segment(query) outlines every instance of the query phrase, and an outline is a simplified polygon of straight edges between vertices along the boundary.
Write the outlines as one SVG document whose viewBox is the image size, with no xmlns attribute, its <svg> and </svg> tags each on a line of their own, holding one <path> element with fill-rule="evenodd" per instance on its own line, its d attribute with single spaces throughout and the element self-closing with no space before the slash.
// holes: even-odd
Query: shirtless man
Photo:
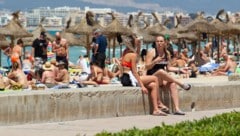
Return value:
<svg viewBox="0 0 240 136">
<path fill-rule="evenodd" d="M 56 54 L 56 58 L 57 62 L 62 61 L 65 63 L 66 69 L 68 69 L 68 64 L 69 52 L 67 40 L 63 38 L 61 38 L 61 36 L 59 32 L 57 32 L 56 35 L 56 39 L 53 43 L 53 52 L 57 53 Z"/>
<path fill-rule="evenodd" d="M 229 76 L 230 75 L 234 73 L 235 73 L 235 72 L 237 65 L 237 64 L 234 60 L 233 56 L 231 56 L 231 57 L 226 54 L 223 54 L 223 57 L 226 62 L 225 65 L 224 65 L 216 70 L 217 71 L 215 71 L 211 74 L 215 76 L 225 75 Z"/>
<path fill-rule="evenodd" d="M 23 43 L 22 39 L 18 39 L 17 42 L 17 44 L 13 47 L 12 51 L 12 55 L 20 56 L 19 57 L 18 63 L 19 65 L 20 70 L 22 67 L 22 58 L 21 60 L 22 56 L 23 52 L 22 54 L 23 48 Z"/>
<path fill-rule="evenodd" d="M 57 77 L 55 77 L 55 79 L 58 85 L 59 84 L 65 84 L 65 85 L 69 84 L 69 77 L 70 79 L 69 74 L 68 72 L 66 68 L 65 70 L 65 62 L 61 61 L 58 63 L 58 65 L 59 71 L 58 69 Z"/>
</svg>

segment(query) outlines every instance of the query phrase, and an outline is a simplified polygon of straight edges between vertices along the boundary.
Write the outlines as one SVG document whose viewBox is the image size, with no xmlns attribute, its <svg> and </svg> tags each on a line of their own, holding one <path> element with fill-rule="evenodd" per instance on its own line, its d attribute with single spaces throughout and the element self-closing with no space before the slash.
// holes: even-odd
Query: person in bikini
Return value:
<svg viewBox="0 0 240 136">
<path fill-rule="evenodd" d="M 13 47 L 12 51 L 12 55 L 14 56 L 18 56 L 19 58 L 17 62 L 18 62 L 20 70 L 21 68 L 22 70 L 22 62 L 23 48 L 23 43 L 22 39 L 18 39 L 17 42 L 17 44 Z"/>
<path fill-rule="evenodd" d="M 53 52 L 57 53 L 56 54 L 56 60 L 57 62 L 62 61 L 65 63 L 65 68 L 68 69 L 68 63 L 69 53 L 68 44 L 66 39 L 62 38 L 59 32 L 57 32 L 56 35 L 56 40 L 53 42 L 52 46 L 53 44 Z"/>
<path fill-rule="evenodd" d="M 160 101 L 158 92 L 159 88 L 159 85 L 157 77 L 149 75 L 139 76 L 137 72 L 137 61 L 138 55 L 137 53 L 140 49 L 141 44 L 140 43 L 138 39 L 134 36 L 127 36 L 124 40 L 125 44 L 127 47 L 124 52 L 122 57 L 121 64 L 121 72 L 122 70 L 121 82 L 123 86 L 140 86 L 143 93 L 146 94 L 150 93 L 152 104 L 153 102 L 153 110 L 152 114 L 155 115 L 161 116 L 165 116 L 168 115 L 160 110 L 159 111 L 159 106 L 163 105 L 162 104 L 161 99 Z"/>
</svg>

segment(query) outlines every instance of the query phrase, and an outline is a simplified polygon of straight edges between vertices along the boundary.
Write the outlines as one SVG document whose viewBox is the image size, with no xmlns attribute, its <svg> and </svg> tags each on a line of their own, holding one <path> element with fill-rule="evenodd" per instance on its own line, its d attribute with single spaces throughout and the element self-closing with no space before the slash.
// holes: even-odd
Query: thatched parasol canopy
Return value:
<svg viewBox="0 0 240 136">
<path fill-rule="evenodd" d="M 207 22 L 208 21 L 203 18 L 203 17 L 199 17 L 197 18 L 193 21 L 186 25 L 183 29 L 179 30 L 179 32 L 191 32 L 206 33 L 214 33 L 218 31 L 216 27 L 213 25 Z"/>
<path fill-rule="evenodd" d="M 24 45 L 32 45 L 32 43 L 35 39 L 39 37 L 41 32 L 45 32 L 46 35 L 49 40 L 52 41 L 55 39 L 52 35 L 48 33 L 44 27 L 40 24 L 35 30 L 31 32 L 33 36 L 34 37 L 31 37 L 23 38 Z"/>
<path fill-rule="evenodd" d="M 188 32 L 190 33 L 183 33 L 177 34 L 177 39 L 184 39 L 192 41 L 197 41 L 198 39 L 198 38 L 197 34 L 193 32 Z"/>
<path fill-rule="evenodd" d="M 125 27 L 114 17 L 113 13 L 111 13 L 113 21 L 112 19 L 112 22 L 108 25 L 107 25 L 103 31 L 108 34 L 118 34 L 116 33 L 123 34 L 132 34 L 132 31 L 126 27 Z"/>
<path fill-rule="evenodd" d="M 30 33 L 16 22 L 13 20 L 11 20 L 7 25 L 1 28 L 0 29 L 0 34 L 7 36 L 11 36 L 16 38 L 29 37 L 34 36 Z"/>
<path fill-rule="evenodd" d="M 61 36 L 66 39 L 67 39 L 69 45 L 72 46 L 84 46 L 86 44 L 86 40 L 84 40 L 81 38 L 77 38 L 74 34 L 70 33 L 67 32 L 63 30 L 61 33 Z"/>
<path fill-rule="evenodd" d="M 168 29 L 168 28 L 164 26 L 161 24 L 155 24 L 155 25 L 149 28 L 148 29 L 149 34 L 153 36 L 156 36 L 160 34 L 160 32 L 161 32 Z"/>
<path fill-rule="evenodd" d="M 101 25 L 97 24 L 93 26 L 88 25 L 87 22 L 86 18 L 82 18 L 81 22 L 79 24 L 72 26 L 70 26 L 67 30 L 66 28 L 66 32 L 68 32 L 76 34 L 86 34 L 84 35 L 89 34 L 87 35 L 92 34 L 93 30 L 97 28 L 103 29 L 103 27 Z"/>
<path fill-rule="evenodd" d="M 10 45 L 10 42 L 6 40 L 6 37 L 2 35 L 0 35 L 0 47 L 1 49 L 6 47 Z"/>
</svg>

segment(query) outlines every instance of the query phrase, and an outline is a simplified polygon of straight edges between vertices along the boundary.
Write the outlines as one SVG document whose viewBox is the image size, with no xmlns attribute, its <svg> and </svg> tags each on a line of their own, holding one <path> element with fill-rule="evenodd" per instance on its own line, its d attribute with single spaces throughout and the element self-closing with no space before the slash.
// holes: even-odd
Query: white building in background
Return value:
<svg viewBox="0 0 240 136">
<path fill-rule="evenodd" d="M 59 17 L 53 16 L 55 17 L 46 17 L 45 20 L 42 25 L 46 27 L 62 27 L 63 25 L 62 19 L 63 18 Z"/>
<path fill-rule="evenodd" d="M 6 10 L 2 10 L 1 12 L 0 10 L 0 26 L 3 26 L 7 24 L 12 18 L 11 12 Z"/>
<path fill-rule="evenodd" d="M 80 7 L 61 7 L 55 8 L 45 7 L 41 7 L 39 8 L 33 9 L 29 12 L 26 13 L 27 22 L 27 26 L 37 26 L 40 22 L 41 18 L 45 17 L 46 18 L 58 17 L 62 18 L 62 24 L 61 22 L 62 26 L 66 21 L 70 15 L 70 14 L 79 13 L 80 11 Z"/>
</svg>

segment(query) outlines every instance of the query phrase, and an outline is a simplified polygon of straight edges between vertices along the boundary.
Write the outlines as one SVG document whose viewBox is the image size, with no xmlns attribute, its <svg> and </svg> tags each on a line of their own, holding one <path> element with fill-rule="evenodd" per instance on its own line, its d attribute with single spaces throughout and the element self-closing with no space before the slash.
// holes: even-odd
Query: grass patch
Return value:
<svg viewBox="0 0 240 136">
<path fill-rule="evenodd" d="M 200 120 L 189 121 L 185 121 L 180 123 L 178 123 L 175 125 L 167 125 L 163 123 L 162 122 L 162 126 L 157 126 L 151 129 L 149 129 L 141 130 L 137 128 L 133 128 L 128 130 L 124 130 L 120 132 L 116 133 L 112 133 L 104 131 L 104 132 L 96 134 L 96 136 L 236 136 L 240 135 L 240 112 L 235 111 L 230 113 L 226 113 L 209 118 L 204 118 Z"/>
</svg>

